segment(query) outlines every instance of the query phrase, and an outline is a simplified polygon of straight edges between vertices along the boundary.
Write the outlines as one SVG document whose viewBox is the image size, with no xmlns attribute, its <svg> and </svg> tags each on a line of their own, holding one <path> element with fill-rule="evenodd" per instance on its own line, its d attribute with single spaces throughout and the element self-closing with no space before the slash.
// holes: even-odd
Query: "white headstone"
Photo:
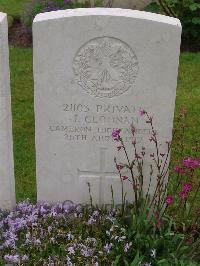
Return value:
<svg viewBox="0 0 200 266">
<path fill-rule="evenodd" d="M 174 112 L 181 29 L 180 23 L 177 19 L 156 14 L 137 11 L 117 9 L 95 8 L 60 11 L 40 14 L 36 16 L 33 27 L 34 55 L 35 105 L 37 174 L 38 200 L 59 201 L 69 200 L 85 203 L 89 201 L 89 196 L 87 183 L 90 183 L 94 203 L 111 203 L 111 183 L 113 187 L 115 202 L 121 202 L 121 182 L 116 172 L 113 159 L 116 154 L 116 144 L 112 139 L 111 135 L 113 128 L 122 128 L 125 142 L 130 148 L 131 136 L 129 126 L 132 122 L 137 129 L 138 143 L 147 146 L 147 152 L 151 153 L 151 145 L 148 141 L 149 125 L 140 121 L 138 109 L 142 107 L 151 113 L 155 115 L 156 129 L 157 127 L 161 141 L 171 140 L 171 132 L 173 125 L 173 116 Z M 127 180 L 124 191 L 128 191 L 127 199 L 131 200 L 133 197 L 131 187 Z M 149 178 L 149 169 L 146 177 Z M 146 179 L 144 184 L 148 186 Z"/>
<path fill-rule="evenodd" d="M 12 128 L 11 103 L 10 86 L 9 63 L 8 35 L 8 31 L 7 18 L 6 14 L 0 12 L 0 208 L 10 209 L 14 206 L 15 202 L 15 189 L 14 174 L 13 151 Z"/>
</svg>

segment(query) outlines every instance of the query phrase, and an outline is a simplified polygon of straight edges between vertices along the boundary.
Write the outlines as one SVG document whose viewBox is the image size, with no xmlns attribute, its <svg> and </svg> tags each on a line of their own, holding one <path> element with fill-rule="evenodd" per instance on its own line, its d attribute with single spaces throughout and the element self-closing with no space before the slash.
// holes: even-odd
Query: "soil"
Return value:
<svg viewBox="0 0 200 266">
<path fill-rule="evenodd" d="M 27 32 L 24 28 L 22 23 L 19 18 L 14 18 L 12 25 L 9 29 L 9 42 L 10 46 L 16 47 L 27 48 L 32 47 L 32 38 L 31 34 Z"/>
</svg>

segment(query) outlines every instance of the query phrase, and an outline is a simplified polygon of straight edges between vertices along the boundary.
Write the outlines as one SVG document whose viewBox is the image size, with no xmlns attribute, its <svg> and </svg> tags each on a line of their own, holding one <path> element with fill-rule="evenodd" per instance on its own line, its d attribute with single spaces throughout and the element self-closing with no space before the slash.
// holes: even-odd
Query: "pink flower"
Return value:
<svg viewBox="0 0 200 266">
<path fill-rule="evenodd" d="M 127 180 L 129 178 L 126 176 L 122 176 L 123 181 L 124 180 Z"/>
<path fill-rule="evenodd" d="M 183 190 L 183 191 L 188 192 L 191 188 L 191 184 L 187 183 L 185 185 L 184 183 Z"/>
<path fill-rule="evenodd" d="M 139 110 L 140 116 L 142 116 L 147 112 L 142 108 L 140 108 Z"/>
<path fill-rule="evenodd" d="M 174 168 L 174 172 L 176 172 L 180 174 L 184 174 L 184 170 L 180 167 L 179 166 L 175 166 Z"/>
<path fill-rule="evenodd" d="M 182 200 L 186 199 L 188 195 L 187 191 L 184 191 L 184 190 L 180 192 L 179 195 Z"/>
<path fill-rule="evenodd" d="M 166 204 L 169 205 L 171 205 L 173 202 L 173 197 L 171 196 L 167 196 L 166 200 Z"/>
<path fill-rule="evenodd" d="M 112 136 L 114 140 L 119 141 L 120 139 L 120 134 L 121 130 L 119 129 L 114 129 L 112 133 Z"/>
<path fill-rule="evenodd" d="M 117 170 L 119 170 L 119 171 L 123 169 L 125 167 L 122 165 L 117 165 L 116 168 L 117 166 Z"/>
<path fill-rule="evenodd" d="M 188 157 L 189 158 L 185 158 L 183 161 L 184 166 L 187 168 L 191 169 L 195 169 L 200 166 L 200 161 L 199 160 L 194 158 Z"/>
</svg>

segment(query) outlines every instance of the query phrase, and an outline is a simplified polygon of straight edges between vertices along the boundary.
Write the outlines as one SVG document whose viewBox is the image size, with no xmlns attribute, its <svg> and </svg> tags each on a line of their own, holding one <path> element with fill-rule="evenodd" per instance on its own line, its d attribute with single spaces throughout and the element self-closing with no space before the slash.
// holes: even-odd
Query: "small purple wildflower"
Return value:
<svg viewBox="0 0 200 266">
<path fill-rule="evenodd" d="M 108 243 L 104 246 L 104 250 L 107 254 L 110 253 L 111 249 L 113 245 L 112 243 L 108 244 Z"/>
<path fill-rule="evenodd" d="M 92 257 L 93 255 L 93 250 L 84 246 L 85 247 L 81 249 L 81 252 L 82 256 L 87 257 Z"/>
<path fill-rule="evenodd" d="M 20 263 L 20 259 L 19 255 L 10 255 L 8 254 L 4 256 L 4 259 L 7 261 L 5 262 L 16 263 Z"/>
<path fill-rule="evenodd" d="M 70 246 L 67 250 L 70 256 L 71 255 L 73 254 L 74 256 L 75 252 L 74 247 L 72 246 Z"/>
<path fill-rule="evenodd" d="M 126 254 L 132 245 L 132 242 L 128 243 L 127 242 L 124 248 L 124 252 L 126 252 Z"/>
</svg>

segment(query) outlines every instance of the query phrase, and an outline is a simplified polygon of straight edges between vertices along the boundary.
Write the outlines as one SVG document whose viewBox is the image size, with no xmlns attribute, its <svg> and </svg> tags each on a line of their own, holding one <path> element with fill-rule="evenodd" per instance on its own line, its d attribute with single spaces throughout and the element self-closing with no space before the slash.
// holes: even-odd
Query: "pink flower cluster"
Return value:
<svg viewBox="0 0 200 266">
<path fill-rule="evenodd" d="M 175 166 L 174 169 L 175 172 L 181 175 L 183 175 L 185 172 L 181 167 L 177 166 Z"/>
<path fill-rule="evenodd" d="M 191 188 L 191 184 L 187 183 L 183 185 L 183 189 L 182 190 L 179 194 L 180 198 L 183 200 L 187 198 L 188 196 L 188 194 Z"/>
<path fill-rule="evenodd" d="M 200 165 L 200 160 L 195 158 L 187 157 L 189 158 L 186 158 L 183 160 L 183 164 L 186 168 L 190 169 L 194 169 L 193 170 L 199 167 Z"/>
<path fill-rule="evenodd" d="M 187 159 L 186 157 L 183 161 L 183 166 L 188 169 L 190 170 L 194 170 L 199 167 L 200 167 L 200 160 L 195 158 L 189 157 Z M 183 169 L 183 168 L 179 166 L 175 166 L 174 168 L 174 172 L 178 173 L 178 174 L 182 175 L 184 174 L 186 169 Z"/>
<path fill-rule="evenodd" d="M 182 200 L 186 199 L 188 196 L 188 194 L 191 189 L 191 184 L 189 183 L 185 183 L 183 186 L 182 190 L 180 191 L 179 195 Z M 165 201 L 167 205 L 169 205 L 173 204 L 174 200 L 173 196 L 167 196 L 166 201 Z"/>
</svg>

